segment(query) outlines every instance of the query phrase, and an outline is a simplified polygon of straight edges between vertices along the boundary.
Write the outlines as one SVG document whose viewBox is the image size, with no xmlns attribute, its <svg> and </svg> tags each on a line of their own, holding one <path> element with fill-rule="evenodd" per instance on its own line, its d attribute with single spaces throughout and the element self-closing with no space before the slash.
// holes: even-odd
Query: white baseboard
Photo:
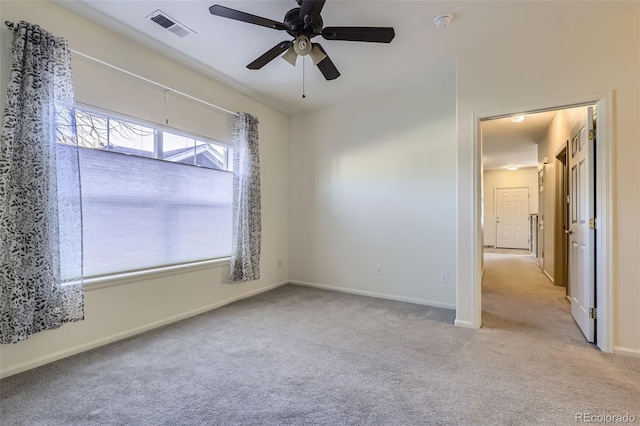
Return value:
<svg viewBox="0 0 640 426">
<path fill-rule="evenodd" d="M 553 277 L 552 277 L 543 269 L 541 269 L 544 275 L 549 279 L 552 284 L 554 284 L 554 280 Z"/>
<path fill-rule="evenodd" d="M 475 328 L 472 323 L 468 321 L 460 320 L 456 318 L 454 321 L 454 325 L 460 327 L 466 328 L 470 328 L 474 329 Z"/>
<path fill-rule="evenodd" d="M 640 350 L 630 348 L 615 346 L 613 352 L 616 355 L 630 356 L 628 357 L 640 358 Z"/>
<path fill-rule="evenodd" d="M 234 302 L 254 296 L 261 293 L 269 291 L 284 285 L 288 284 L 288 280 L 278 283 L 249 292 L 245 294 L 214 303 L 205 306 L 191 311 L 186 312 L 119 333 L 60 351 L 17 365 L 9 369 L 0 372 L 0 378 L 3 378 L 38 367 L 67 357 L 111 343 L 163 326 L 185 319 L 207 312 Z"/>
<path fill-rule="evenodd" d="M 289 284 L 317 288 L 334 291 L 371 297 L 398 301 L 449 309 L 456 309 L 455 305 L 421 299 L 412 298 L 387 294 L 346 288 L 326 285 L 306 282 L 298 281 L 289 281 Z"/>
</svg>

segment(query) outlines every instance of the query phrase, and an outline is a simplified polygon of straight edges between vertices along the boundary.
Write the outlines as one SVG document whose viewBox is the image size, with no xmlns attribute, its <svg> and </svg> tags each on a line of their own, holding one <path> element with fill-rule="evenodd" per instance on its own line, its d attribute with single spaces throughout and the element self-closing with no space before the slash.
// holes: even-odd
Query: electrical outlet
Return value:
<svg viewBox="0 0 640 426">
<path fill-rule="evenodd" d="M 380 275 L 378 276 L 382 275 L 382 268 L 383 267 L 379 266 L 376 269 L 376 275 Z"/>
<path fill-rule="evenodd" d="M 441 283 L 448 283 L 448 274 L 447 272 L 443 272 L 441 276 Z"/>
</svg>

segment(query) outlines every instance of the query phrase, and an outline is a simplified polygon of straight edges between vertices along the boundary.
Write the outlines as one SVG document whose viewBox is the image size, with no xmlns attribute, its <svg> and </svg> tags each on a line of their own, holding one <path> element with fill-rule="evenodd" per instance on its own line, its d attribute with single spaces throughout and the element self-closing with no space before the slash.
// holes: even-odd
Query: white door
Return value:
<svg viewBox="0 0 640 426">
<path fill-rule="evenodd" d="M 529 245 L 529 188 L 496 188 L 496 248 L 528 249 Z"/>
<path fill-rule="evenodd" d="M 595 181 L 594 154 L 594 142 L 595 135 L 593 121 L 593 108 L 589 106 L 587 115 L 582 123 L 577 126 L 572 135 L 569 151 L 570 214 L 569 245 L 569 278 L 572 315 L 588 341 L 593 343 L 594 339 L 595 318 L 593 318 L 595 279 L 594 269 L 595 207 L 594 193 Z"/>
</svg>

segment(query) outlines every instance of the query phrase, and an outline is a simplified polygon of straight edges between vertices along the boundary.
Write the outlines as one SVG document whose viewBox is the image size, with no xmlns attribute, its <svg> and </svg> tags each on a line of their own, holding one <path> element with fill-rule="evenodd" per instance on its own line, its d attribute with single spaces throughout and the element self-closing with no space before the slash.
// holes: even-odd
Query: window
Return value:
<svg viewBox="0 0 640 426">
<path fill-rule="evenodd" d="M 229 160 L 228 156 L 229 150 L 224 147 L 192 138 L 179 135 L 168 132 L 162 132 L 162 150 L 163 154 L 162 159 L 169 161 L 217 169 L 228 169 Z"/>
<path fill-rule="evenodd" d="M 231 216 L 232 196 L 231 149 L 223 144 L 175 130 L 169 130 L 153 125 L 91 109 L 78 108 L 75 116 L 80 158 L 83 212 L 84 276 L 95 276 L 229 256 L 231 249 Z M 59 133 L 59 142 L 65 143 L 65 131 Z"/>
</svg>

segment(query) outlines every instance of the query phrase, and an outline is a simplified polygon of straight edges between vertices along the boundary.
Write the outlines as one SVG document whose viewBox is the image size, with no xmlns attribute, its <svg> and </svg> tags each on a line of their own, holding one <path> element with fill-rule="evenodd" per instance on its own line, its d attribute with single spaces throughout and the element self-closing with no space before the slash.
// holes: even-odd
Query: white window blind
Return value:
<svg viewBox="0 0 640 426">
<path fill-rule="evenodd" d="M 231 220 L 232 180 L 233 176 L 231 172 L 96 149 L 80 148 L 80 159 L 83 212 L 84 275 L 88 277 L 229 256 L 231 249 Z"/>
</svg>

